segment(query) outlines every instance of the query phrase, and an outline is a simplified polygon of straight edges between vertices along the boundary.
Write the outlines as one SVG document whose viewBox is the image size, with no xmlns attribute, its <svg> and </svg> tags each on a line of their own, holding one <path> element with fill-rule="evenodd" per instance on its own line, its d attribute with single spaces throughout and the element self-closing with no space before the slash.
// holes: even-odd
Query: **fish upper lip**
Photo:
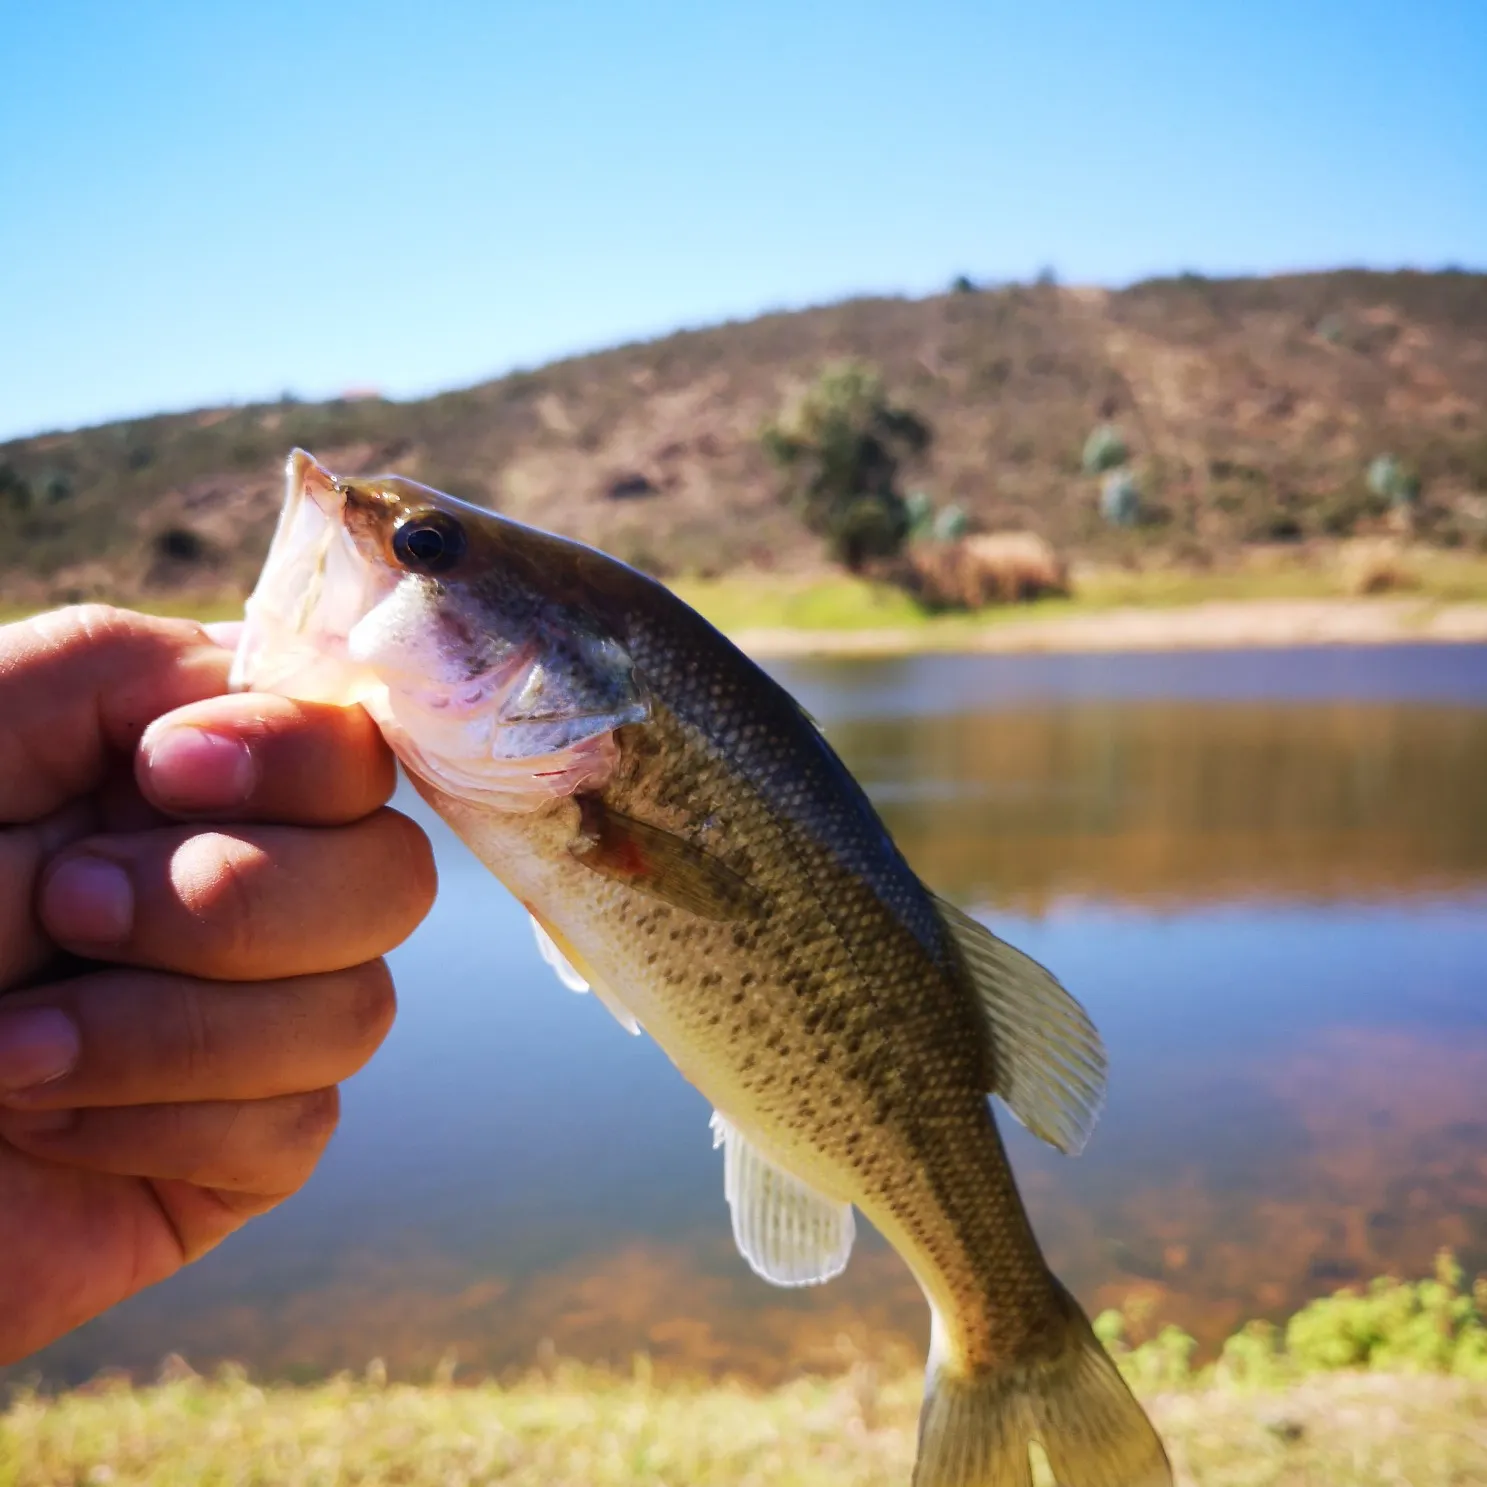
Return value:
<svg viewBox="0 0 1487 1487">
<path fill-rule="evenodd" d="M 297 448 L 292 451 L 289 462 L 295 488 L 302 496 L 307 495 L 327 518 L 337 519 L 344 504 L 344 493 L 338 481 L 305 450 Z"/>
</svg>

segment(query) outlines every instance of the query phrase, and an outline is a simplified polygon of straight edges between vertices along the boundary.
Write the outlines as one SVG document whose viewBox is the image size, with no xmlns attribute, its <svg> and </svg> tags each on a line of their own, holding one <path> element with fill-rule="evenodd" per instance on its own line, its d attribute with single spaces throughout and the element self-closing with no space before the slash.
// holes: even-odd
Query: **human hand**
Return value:
<svg viewBox="0 0 1487 1487">
<path fill-rule="evenodd" d="M 428 910 L 436 887 L 430 847 L 414 823 L 383 806 L 396 778 L 392 758 L 366 713 L 255 694 L 223 695 L 231 655 L 195 624 L 88 606 L 0 627 L 0 1365 L 22 1357 L 144 1287 L 160 1281 L 302 1186 L 338 1121 L 337 1085 L 370 1058 L 392 1024 L 395 996 L 381 956 L 405 938 Z"/>
</svg>

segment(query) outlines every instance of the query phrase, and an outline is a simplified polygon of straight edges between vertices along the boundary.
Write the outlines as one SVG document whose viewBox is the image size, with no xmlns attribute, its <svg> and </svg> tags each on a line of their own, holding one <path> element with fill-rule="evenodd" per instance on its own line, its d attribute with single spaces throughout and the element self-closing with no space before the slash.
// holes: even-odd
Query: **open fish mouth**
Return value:
<svg viewBox="0 0 1487 1487">
<path fill-rule="evenodd" d="M 390 586 L 391 579 L 378 573 L 356 549 L 344 525 L 345 492 L 340 482 L 306 452 L 296 448 L 287 459 L 284 500 L 263 569 L 245 608 L 245 624 L 229 677 L 232 689 L 271 691 L 306 701 L 348 704 L 360 701 L 381 684 L 370 669 L 353 661 L 347 651 L 350 632 Z"/>
</svg>

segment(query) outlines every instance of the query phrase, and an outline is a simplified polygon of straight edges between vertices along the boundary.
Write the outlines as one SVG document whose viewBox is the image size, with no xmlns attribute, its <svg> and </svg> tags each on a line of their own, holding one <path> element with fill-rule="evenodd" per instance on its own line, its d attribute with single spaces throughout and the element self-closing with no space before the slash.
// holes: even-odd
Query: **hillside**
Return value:
<svg viewBox="0 0 1487 1487">
<path fill-rule="evenodd" d="M 1129 561 L 1146 553 L 1199 566 L 1229 561 L 1244 545 L 1345 535 L 1382 519 L 1363 479 L 1370 459 L 1389 451 L 1421 478 L 1415 537 L 1445 546 L 1487 548 L 1487 274 L 1342 272 L 1263 279 L 1149 281 L 1115 293 L 1044 285 L 990 288 L 917 300 L 868 299 L 688 332 L 573 359 L 420 401 L 296 401 L 168 415 L 0 444 L 0 598 L 7 608 L 92 596 L 184 600 L 241 593 L 256 573 L 279 500 L 282 458 L 297 443 L 346 472 L 389 468 L 596 544 L 665 576 L 711 574 L 740 567 L 797 570 L 822 564 L 821 549 L 779 500 L 778 477 L 758 445 L 759 425 L 828 360 L 850 356 L 876 363 L 892 394 L 931 424 L 934 444 L 904 483 L 963 506 L 985 528 L 1032 527 L 1069 554 Z M 1156 521 L 1134 532 L 1108 529 L 1097 514 L 1097 483 L 1080 469 L 1084 439 L 1104 420 L 1120 426 Z"/>
</svg>

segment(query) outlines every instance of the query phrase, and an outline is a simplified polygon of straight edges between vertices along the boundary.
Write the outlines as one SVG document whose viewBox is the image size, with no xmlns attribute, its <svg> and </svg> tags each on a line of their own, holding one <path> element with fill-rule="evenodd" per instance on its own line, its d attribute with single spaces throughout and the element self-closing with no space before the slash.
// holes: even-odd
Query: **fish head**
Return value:
<svg viewBox="0 0 1487 1487">
<path fill-rule="evenodd" d="M 648 716 L 648 704 L 628 653 L 572 574 L 576 553 L 606 561 L 583 549 L 399 476 L 338 478 L 298 449 L 288 458 L 285 500 L 261 576 L 247 604 L 244 631 L 234 660 L 232 685 L 311 701 L 366 706 L 412 774 L 444 793 L 499 808 L 528 810 L 606 779 L 619 755 L 613 731 Z"/>
</svg>

